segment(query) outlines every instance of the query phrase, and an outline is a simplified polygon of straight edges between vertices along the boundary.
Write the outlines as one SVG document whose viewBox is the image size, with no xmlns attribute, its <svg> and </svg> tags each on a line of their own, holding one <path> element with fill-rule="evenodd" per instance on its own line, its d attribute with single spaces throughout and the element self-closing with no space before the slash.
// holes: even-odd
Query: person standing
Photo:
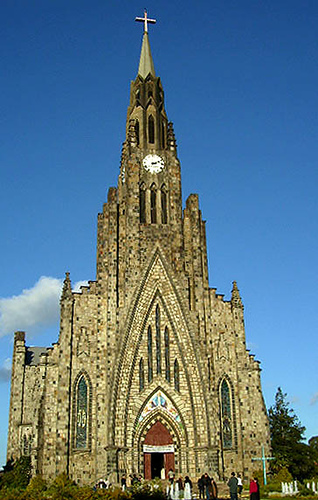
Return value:
<svg viewBox="0 0 318 500">
<path fill-rule="evenodd" d="M 202 477 L 199 477 L 197 484 L 198 485 L 199 497 L 200 500 L 204 500 L 205 498 L 205 494 L 204 479 L 204 475 L 200 476 Z"/>
<path fill-rule="evenodd" d="M 183 498 L 183 493 L 184 489 L 182 477 L 180 476 L 178 480 L 177 480 L 179 491 L 179 497 L 182 498 Z"/>
<path fill-rule="evenodd" d="M 125 491 L 127 487 L 127 485 L 126 476 L 124 475 L 122 475 L 121 480 L 121 487 L 122 491 Z"/>
<path fill-rule="evenodd" d="M 192 483 L 189 477 L 190 476 L 186 476 L 185 478 L 184 485 L 184 500 L 191 500 L 192 496 Z"/>
<path fill-rule="evenodd" d="M 173 485 L 175 475 L 172 469 L 170 467 L 168 474 L 168 479 L 171 485 L 172 483 Z"/>
<path fill-rule="evenodd" d="M 210 498 L 214 500 L 217 500 L 218 496 L 218 490 L 217 485 L 213 477 L 211 477 L 210 480 L 210 486 L 209 488 Z"/>
<path fill-rule="evenodd" d="M 249 490 L 250 496 L 250 500 L 259 500 L 259 487 L 258 482 L 256 478 L 252 478 L 250 482 L 250 486 Z"/>
<path fill-rule="evenodd" d="M 210 500 L 210 489 L 211 481 L 209 476 L 206 472 L 203 477 L 204 492 L 205 492 L 207 500 Z"/>
<path fill-rule="evenodd" d="M 231 472 L 231 477 L 227 483 L 227 484 L 229 487 L 230 496 L 231 500 L 238 500 L 237 492 L 238 490 L 238 481 L 235 475 L 235 472 Z"/>
<path fill-rule="evenodd" d="M 241 496 L 241 494 L 243 487 L 241 476 L 238 472 L 237 476 L 238 484 L 238 495 Z"/>
</svg>

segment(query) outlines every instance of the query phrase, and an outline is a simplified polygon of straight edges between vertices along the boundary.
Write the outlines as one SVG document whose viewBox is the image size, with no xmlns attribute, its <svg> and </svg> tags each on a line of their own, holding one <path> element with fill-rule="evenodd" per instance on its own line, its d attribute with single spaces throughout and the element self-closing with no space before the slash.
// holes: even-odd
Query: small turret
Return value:
<svg viewBox="0 0 318 500">
<path fill-rule="evenodd" d="M 72 296 L 72 290 L 71 286 L 70 273 L 66 271 L 65 276 L 61 297 L 61 303 L 64 299 L 69 298 L 73 297 Z"/>
<path fill-rule="evenodd" d="M 240 296 L 239 290 L 237 286 L 237 283 L 234 279 L 233 284 L 233 286 L 231 294 L 231 302 L 232 308 L 241 309 L 243 312 L 244 307 Z"/>
</svg>

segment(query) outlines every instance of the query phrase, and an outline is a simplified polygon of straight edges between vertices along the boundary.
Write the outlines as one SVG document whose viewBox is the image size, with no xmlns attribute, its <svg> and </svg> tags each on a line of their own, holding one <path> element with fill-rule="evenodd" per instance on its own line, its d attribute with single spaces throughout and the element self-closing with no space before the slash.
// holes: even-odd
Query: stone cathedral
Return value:
<svg viewBox="0 0 318 500">
<path fill-rule="evenodd" d="M 69 273 L 65 277 L 60 303 L 60 330 L 58 340 L 52 347 L 28 347 L 25 342 L 25 332 L 15 332 L 8 439 L 8 459 L 30 454 L 34 472 L 50 479 L 63 471 L 80 484 L 92 484 L 100 478 L 109 478 L 113 484 L 124 474 L 138 473 L 147 479 L 159 477 L 173 468 L 177 476 L 187 474 L 194 480 L 206 471 L 220 481 L 234 470 L 247 477 L 259 466 L 253 459 L 260 456 L 262 447 L 270 454 L 269 425 L 261 388 L 259 364 L 246 348 L 243 305 L 235 280 L 229 301 L 209 286 L 205 228 L 196 194 L 190 194 L 183 209 L 181 193 L 181 175 L 173 126 L 166 114 L 162 82 L 155 72 L 148 36 L 148 20 L 145 12 L 143 37 L 137 77 L 132 83 L 117 187 L 111 187 L 98 219 L 96 279 L 76 293 L 72 289 Z"/>
</svg>

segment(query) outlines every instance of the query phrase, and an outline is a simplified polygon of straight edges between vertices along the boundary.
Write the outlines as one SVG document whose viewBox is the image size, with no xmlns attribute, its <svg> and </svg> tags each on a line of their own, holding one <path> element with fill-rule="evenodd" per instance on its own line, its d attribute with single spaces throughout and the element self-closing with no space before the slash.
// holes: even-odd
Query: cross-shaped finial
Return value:
<svg viewBox="0 0 318 500">
<path fill-rule="evenodd" d="M 136 21 L 140 22 L 144 22 L 144 32 L 147 33 L 148 33 L 148 23 L 155 24 L 156 22 L 156 20 L 155 19 L 151 19 L 147 17 L 147 11 L 145 8 L 144 13 L 144 17 L 142 18 L 140 17 L 136 17 L 135 20 Z"/>
</svg>

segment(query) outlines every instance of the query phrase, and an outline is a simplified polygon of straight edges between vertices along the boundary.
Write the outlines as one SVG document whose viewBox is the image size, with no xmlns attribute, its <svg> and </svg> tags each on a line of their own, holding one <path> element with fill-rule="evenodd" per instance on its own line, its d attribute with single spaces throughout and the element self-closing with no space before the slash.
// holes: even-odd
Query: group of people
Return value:
<svg viewBox="0 0 318 500">
<path fill-rule="evenodd" d="M 232 472 L 230 478 L 227 483 L 229 488 L 230 496 L 231 500 L 238 500 L 238 496 L 240 496 L 243 488 L 242 479 L 239 473 L 236 478 L 235 472 Z M 249 495 L 250 493 L 250 500 L 260 500 L 260 493 L 258 479 L 255 477 L 250 480 Z"/>
<path fill-rule="evenodd" d="M 173 500 L 177 500 L 182 497 L 186 500 L 191 500 L 192 496 L 192 482 L 189 476 L 185 476 L 184 482 L 181 476 L 175 481 L 175 475 L 171 468 L 168 473 L 168 478 L 170 485 L 167 486 L 167 497 Z"/>
<path fill-rule="evenodd" d="M 213 477 L 211 477 L 206 473 L 199 478 L 197 483 L 198 487 L 199 495 L 199 499 L 203 499 L 201 500 L 208 499 L 206 500 L 213 499 L 217 499 L 218 495 L 218 492 L 217 485 Z"/>
<path fill-rule="evenodd" d="M 141 475 L 137 476 L 137 475 L 135 472 L 132 476 L 131 473 L 128 477 L 128 481 L 125 474 L 121 478 L 121 488 L 124 492 L 127 488 L 127 487 L 134 486 L 141 484 L 143 481 L 143 479 Z"/>
<path fill-rule="evenodd" d="M 189 476 L 185 476 L 184 482 L 181 476 L 176 480 L 174 471 L 171 468 L 168 472 L 167 476 L 169 483 L 167 487 L 167 495 L 169 499 L 176 500 L 182 498 L 185 500 L 191 500 L 193 496 L 192 491 L 192 482 Z M 199 478 L 197 482 L 199 497 L 200 500 L 217 500 L 218 496 L 218 489 L 214 478 L 205 473 Z M 241 495 L 243 487 L 241 476 L 232 472 L 230 478 L 227 483 L 229 490 L 231 500 L 238 500 Z M 125 475 L 122 476 L 121 481 L 121 487 L 123 491 L 129 486 L 137 485 L 142 483 L 143 479 L 141 475 L 132 474 L 128 478 L 128 482 Z M 259 482 L 255 477 L 251 479 L 249 488 L 250 500 L 260 500 Z M 109 485 L 101 479 L 96 487 L 103 488 L 107 488 Z"/>
</svg>

